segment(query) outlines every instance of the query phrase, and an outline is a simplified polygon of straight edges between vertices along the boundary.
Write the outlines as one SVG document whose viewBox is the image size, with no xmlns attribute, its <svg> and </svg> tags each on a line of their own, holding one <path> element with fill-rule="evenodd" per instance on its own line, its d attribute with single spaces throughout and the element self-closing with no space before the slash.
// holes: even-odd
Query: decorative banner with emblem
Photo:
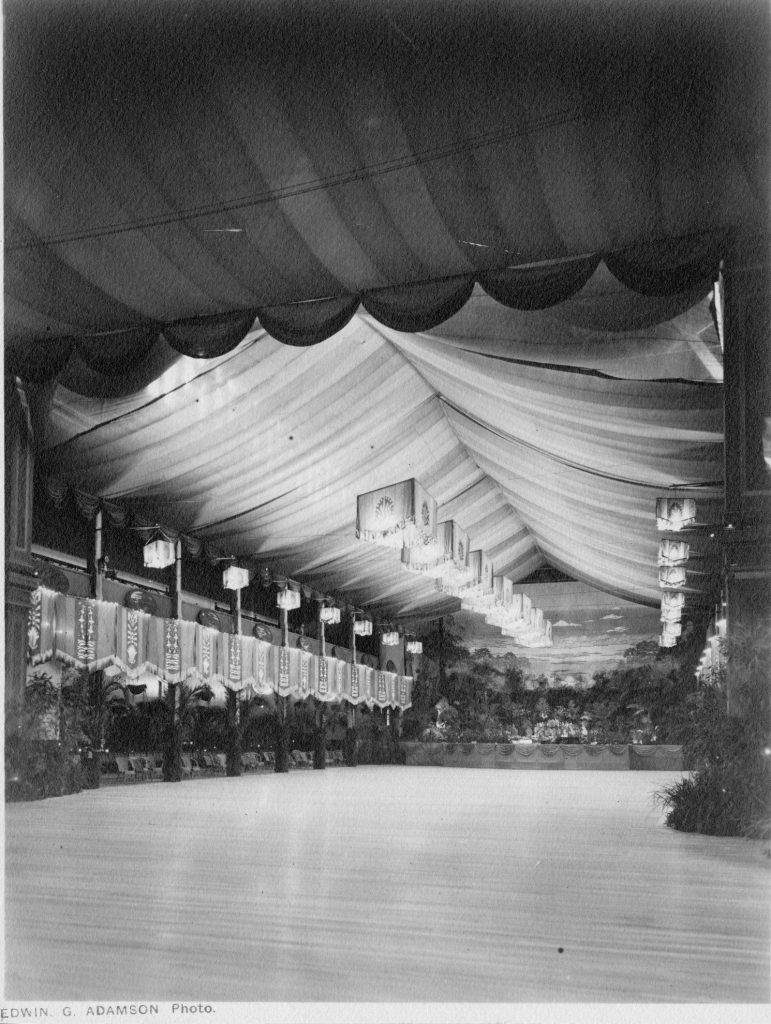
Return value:
<svg viewBox="0 0 771 1024">
<path fill-rule="evenodd" d="M 430 542 L 436 536 L 436 502 L 416 479 L 408 479 L 357 496 L 357 521 L 356 538 L 390 548 L 398 549 Z"/>
<path fill-rule="evenodd" d="M 38 587 L 31 595 L 31 603 L 28 617 L 27 640 L 27 659 L 30 664 L 36 665 L 52 659 L 54 653 L 55 607 L 56 592 L 43 587 Z"/>
<path fill-rule="evenodd" d="M 56 658 L 66 664 L 92 671 L 99 670 L 115 662 L 117 642 L 117 604 L 71 597 L 59 594 L 55 598 L 54 654 Z"/>
<path fill-rule="evenodd" d="M 201 685 L 212 685 L 217 676 L 217 640 L 219 635 L 219 631 L 200 624 L 195 624 L 195 635 L 192 666 L 195 675 Z"/>
<path fill-rule="evenodd" d="M 290 649 L 285 647 L 280 647 L 278 658 L 278 695 L 285 696 L 289 695 L 291 687 L 290 682 Z"/>
<path fill-rule="evenodd" d="M 115 663 L 129 678 L 135 678 L 145 672 L 147 665 L 147 637 L 151 616 L 147 613 L 132 607 L 119 607 L 117 618 L 117 652 Z"/>
</svg>

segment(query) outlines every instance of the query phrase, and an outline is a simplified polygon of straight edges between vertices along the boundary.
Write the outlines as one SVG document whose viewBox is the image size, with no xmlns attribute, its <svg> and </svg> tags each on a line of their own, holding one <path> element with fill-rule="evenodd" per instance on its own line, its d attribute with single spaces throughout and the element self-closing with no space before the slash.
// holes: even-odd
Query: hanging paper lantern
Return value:
<svg viewBox="0 0 771 1024">
<path fill-rule="evenodd" d="M 659 569 L 659 586 L 663 588 L 677 588 L 685 586 L 686 582 L 686 570 L 681 567 L 668 567 Z"/>
<path fill-rule="evenodd" d="M 320 609 L 320 620 L 324 623 L 329 625 L 334 624 L 339 624 L 341 620 L 341 615 L 340 608 L 335 606 L 325 606 Z"/>
<path fill-rule="evenodd" d="M 393 631 L 384 632 L 381 636 L 381 641 L 384 646 L 397 646 L 401 640 L 398 631 L 393 630 Z"/>
<path fill-rule="evenodd" d="M 421 641 L 413 640 L 408 640 L 406 644 L 406 652 L 412 655 L 421 655 L 423 652 L 423 646 Z"/>
<path fill-rule="evenodd" d="M 231 590 L 239 590 L 249 585 L 249 572 L 247 569 L 231 565 L 226 568 L 223 572 L 223 588 Z"/>
<path fill-rule="evenodd" d="M 364 618 L 365 619 L 355 619 L 353 626 L 355 634 L 361 636 L 372 636 L 373 628 L 372 620 Z"/>
<path fill-rule="evenodd" d="M 678 619 L 681 616 L 685 601 L 685 595 L 681 593 L 666 593 L 662 595 L 661 601 L 662 615 L 666 614 L 669 615 L 676 613 Z"/>
<path fill-rule="evenodd" d="M 176 552 L 174 542 L 159 538 L 157 538 L 146 544 L 143 549 L 144 562 L 144 566 L 157 569 L 162 569 L 174 564 L 176 560 Z"/>
<path fill-rule="evenodd" d="M 288 611 L 298 609 L 301 604 L 301 595 L 299 590 L 294 590 L 287 586 L 285 589 L 280 589 L 277 593 L 277 605 L 280 609 Z"/>
<path fill-rule="evenodd" d="M 656 515 L 657 529 L 661 531 L 678 531 L 696 522 L 696 502 L 692 499 L 658 497 L 656 503 Z"/>
<path fill-rule="evenodd" d="M 429 493 L 414 478 L 358 495 L 357 500 L 357 520 L 356 535 L 359 539 L 390 548 L 411 547 L 434 539 L 436 532 L 436 503 Z"/>
<path fill-rule="evenodd" d="M 689 544 L 683 541 L 675 541 L 667 538 L 660 540 L 658 556 L 658 566 L 682 566 L 688 561 L 690 551 Z"/>
</svg>

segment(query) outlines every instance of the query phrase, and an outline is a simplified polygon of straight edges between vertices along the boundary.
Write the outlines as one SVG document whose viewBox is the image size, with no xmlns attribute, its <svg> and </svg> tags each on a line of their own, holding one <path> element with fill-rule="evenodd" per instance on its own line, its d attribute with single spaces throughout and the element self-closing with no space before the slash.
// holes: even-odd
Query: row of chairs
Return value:
<svg viewBox="0 0 771 1024">
<path fill-rule="evenodd" d="M 113 771 L 121 781 L 140 781 L 163 780 L 162 758 L 160 754 L 146 754 L 144 755 L 114 755 L 106 768 Z M 226 754 L 209 752 L 201 754 L 182 754 L 182 777 L 191 778 L 203 775 L 224 775 L 226 771 Z M 248 771 L 275 768 L 275 755 L 273 751 L 261 751 L 257 752 L 244 752 L 241 756 L 242 768 Z M 293 749 L 289 754 L 289 767 L 304 768 L 313 768 L 313 753 Z M 331 767 L 341 765 L 343 761 L 342 751 L 336 750 L 326 752 L 326 766 Z"/>
</svg>

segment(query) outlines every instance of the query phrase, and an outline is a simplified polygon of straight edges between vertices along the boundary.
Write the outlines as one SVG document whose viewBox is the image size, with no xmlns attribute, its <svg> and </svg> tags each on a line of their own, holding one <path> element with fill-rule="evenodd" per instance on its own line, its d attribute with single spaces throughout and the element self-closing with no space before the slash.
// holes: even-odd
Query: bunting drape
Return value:
<svg viewBox="0 0 771 1024">
<path fill-rule="evenodd" d="M 249 635 L 223 633 L 194 622 L 154 616 L 110 602 L 83 599 L 38 588 L 33 592 L 28 619 L 28 662 L 33 666 L 53 658 L 76 668 L 91 671 L 117 665 L 130 680 L 149 672 L 169 684 L 190 681 L 195 685 L 213 684 L 240 691 L 246 688 L 259 695 L 275 693 L 302 701 L 311 696 L 325 702 L 344 702 L 405 710 L 411 705 L 412 678 L 376 670 L 364 665 L 351 665 L 332 657 L 321 657 L 297 648 L 279 647 Z"/>
</svg>

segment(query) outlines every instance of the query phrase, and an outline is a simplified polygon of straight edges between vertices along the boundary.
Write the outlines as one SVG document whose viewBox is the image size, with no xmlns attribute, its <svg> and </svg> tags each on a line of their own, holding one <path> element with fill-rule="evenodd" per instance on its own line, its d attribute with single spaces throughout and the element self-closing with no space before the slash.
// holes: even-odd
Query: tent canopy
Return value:
<svg viewBox="0 0 771 1024">
<path fill-rule="evenodd" d="M 720 258 L 737 237 L 762 230 L 766 218 L 768 11 L 763 3 L 614 2 L 308 3 L 232 0 L 68 4 L 9 0 L 5 16 L 5 320 L 7 368 L 38 387 L 47 414 L 40 455 L 43 465 L 106 497 L 132 502 L 170 524 L 393 615 L 435 615 L 454 606 L 427 581 L 403 572 L 398 556 L 355 540 L 356 494 L 414 475 L 503 572 L 518 581 L 547 562 L 614 595 L 647 604 L 658 602 L 654 497 L 668 487 L 696 488 L 707 506 L 719 507 L 722 473 L 722 360 L 711 299 Z"/>
</svg>

